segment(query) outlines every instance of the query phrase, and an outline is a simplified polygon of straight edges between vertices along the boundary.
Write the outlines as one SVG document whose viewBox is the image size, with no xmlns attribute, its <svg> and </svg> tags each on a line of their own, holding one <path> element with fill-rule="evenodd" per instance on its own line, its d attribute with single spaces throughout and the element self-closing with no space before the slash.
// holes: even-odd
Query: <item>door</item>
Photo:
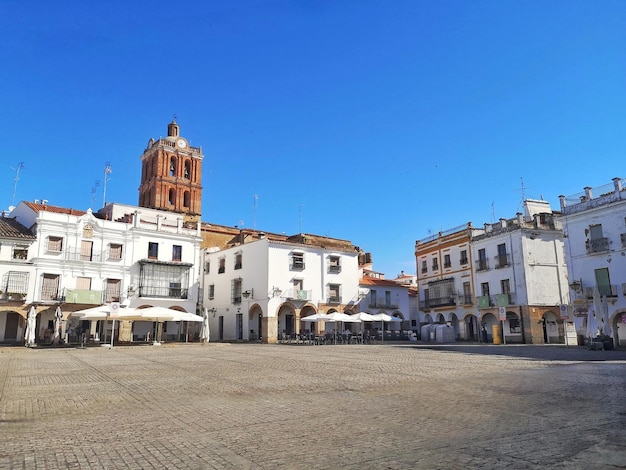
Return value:
<svg viewBox="0 0 626 470">
<path fill-rule="evenodd" d="M 18 314 L 13 312 L 7 312 L 5 327 L 5 331 L 4 338 L 5 341 L 17 341 L 17 333 L 19 318 L 20 318 Z"/>
<path fill-rule="evenodd" d="M 607 296 L 607 297 L 611 296 L 611 288 L 608 268 L 602 268 L 600 269 L 596 269 L 595 272 L 596 285 L 597 285 L 599 292 L 601 296 Z"/>
<path fill-rule="evenodd" d="M 218 320 L 218 338 L 221 342 L 224 338 L 224 317 L 222 316 L 220 316 Z"/>
</svg>

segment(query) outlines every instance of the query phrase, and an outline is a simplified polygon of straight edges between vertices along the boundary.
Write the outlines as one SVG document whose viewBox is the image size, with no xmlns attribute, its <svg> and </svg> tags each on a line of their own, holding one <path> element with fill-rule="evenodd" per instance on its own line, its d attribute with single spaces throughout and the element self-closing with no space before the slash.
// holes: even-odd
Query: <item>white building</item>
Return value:
<svg viewBox="0 0 626 470">
<path fill-rule="evenodd" d="M 211 340 L 259 340 L 270 343 L 275 342 L 285 335 L 298 334 L 313 326 L 299 320 L 311 314 L 351 311 L 358 302 L 359 269 L 357 248 L 347 241 L 312 235 L 303 234 L 277 239 L 269 235 L 258 233 L 256 239 L 221 249 L 206 249 L 204 268 L 204 305 L 209 311 Z"/>
<path fill-rule="evenodd" d="M 564 250 L 563 233 L 558 219 L 546 201 L 528 200 L 524 202 L 524 214 L 518 213 L 514 219 L 501 219 L 496 223 L 484 225 L 484 230 L 473 235 L 471 242 L 476 292 L 476 304 L 479 320 L 486 328 L 488 340 L 492 341 L 494 336 L 506 343 L 563 343 L 565 338 L 564 317 L 562 307 L 569 302 L 567 271 Z"/>
<path fill-rule="evenodd" d="M 2 217 L 0 221 L 0 343 L 18 343 L 23 342 L 26 312 L 24 301 L 27 297 L 32 286 L 30 282 L 34 275 L 34 267 L 30 261 L 28 253 L 36 238 L 29 229 L 18 222 L 14 219 Z"/>
<path fill-rule="evenodd" d="M 589 314 L 596 315 L 599 321 L 603 309 L 608 313 L 608 330 L 604 332 L 613 338 L 615 345 L 626 346 L 626 196 L 625 179 L 614 178 L 613 183 L 597 188 L 586 187 L 582 193 L 567 197 L 560 196 L 563 228 L 567 237 L 565 242 L 574 316 L 578 333 L 587 337 L 587 322 Z M 594 292 L 597 299 L 594 303 Z M 600 306 L 597 297 L 600 297 Z"/>
<path fill-rule="evenodd" d="M 182 215 L 170 212 L 113 204 L 109 204 L 97 214 L 38 203 L 22 202 L 11 212 L 11 217 L 32 230 L 36 238 L 28 253 L 28 260 L 33 266 L 25 303 L 36 306 L 38 341 L 46 341 L 53 321 L 56 307 L 60 306 L 66 319 L 70 312 L 97 305 L 119 302 L 131 307 L 160 306 L 195 313 L 197 308 L 201 236 L 198 223 L 192 229 L 184 225 Z M 121 341 L 129 341 L 138 336 L 146 336 L 151 325 L 136 325 L 135 330 L 130 322 L 120 322 L 115 334 Z M 103 326 L 91 324 L 89 333 L 96 338 L 102 337 L 105 331 L 96 331 Z M 172 325 L 166 325 L 166 335 L 179 336 L 172 329 Z M 111 334 L 109 323 L 107 337 Z"/>
</svg>

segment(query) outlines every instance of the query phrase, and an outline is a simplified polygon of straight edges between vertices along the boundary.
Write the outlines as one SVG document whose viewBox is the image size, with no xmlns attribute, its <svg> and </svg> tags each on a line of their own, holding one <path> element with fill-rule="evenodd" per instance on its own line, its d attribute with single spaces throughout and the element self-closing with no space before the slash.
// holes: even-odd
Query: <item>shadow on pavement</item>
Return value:
<svg viewBox="0 0 626 470">
<path fill-rule="evenodd" d="M 590 350 L 585 347 L 579 346 L 551 345 L 496 345 L 474 344 L 447 344 L 420 343 L 401 346 L 419 349 L 426 349 L 436 351 L 484 355 L 515 357 L 545 361 L 626 361 L 626 350 Z"/>
</svg>

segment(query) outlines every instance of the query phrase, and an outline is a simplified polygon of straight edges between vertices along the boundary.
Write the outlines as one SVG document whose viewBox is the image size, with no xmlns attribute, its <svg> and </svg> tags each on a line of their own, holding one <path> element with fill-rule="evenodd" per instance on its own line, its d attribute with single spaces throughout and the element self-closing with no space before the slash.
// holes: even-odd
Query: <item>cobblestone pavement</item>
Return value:
<svg viewBox="0 0 626 470">
<path fill-rule="evenodd" d="M 319 346 L 242 344 L 178 345 L 75 349 L 0 348 L 0 468 L 33 469 L 115 469 L 119 468 L 268 469 L 550 468 L 626 468 L 626 352 L 552 346 L 473 346 L 381 345 Z"/>
</svg>

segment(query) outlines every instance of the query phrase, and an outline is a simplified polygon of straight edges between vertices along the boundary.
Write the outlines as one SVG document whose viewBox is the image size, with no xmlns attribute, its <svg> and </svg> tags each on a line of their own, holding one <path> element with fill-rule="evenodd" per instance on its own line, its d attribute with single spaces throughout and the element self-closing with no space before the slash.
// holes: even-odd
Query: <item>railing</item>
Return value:
<svg viewBox="0 0 626 470">
<path fill-rule="evenodd" d="M 608 238 L 604 237 L 592 239 L 586 241 L 587 254 L 593 253 L 606 252 L 609 248 Z"/>
<path fill-rule="evenodd" d="M 333 273 L 337 273 L 341 272 L 341 266 L 337 265 L 330 265 L 328 269 L 329 272 Z"/>
<path fill-rule="evenodd" d="M 484 296 L 478 296 L 477 299 L 478 304 L 478 308 L 488 308 L 492 306 L 492 302 L 491 301 L 490 296 L 486 295 Z"/>
<path fill-rule="evenodd" d="M 286 293 L 284 294 L 285 298 L 295 300 L 310 301 L 312 297 L 312 290 L 288 289 Z"/>
<path fill-rule="evenodd" d="M 509 254 L 502 254 L 494 257 L 495 269 L 499 269 L 511 265 L 510 256 Z"/>
<path fill-rule="evenodd" d="M 295 261 L 291 263 L 290 268 L 292 270 L 303 270 L 305 267 L 305 263 L 300 261 Z"/>
<path fill-rule="evenodd" d="M 465 265 L 469 263 L 469 259 L 466 257 L 460 259 L 460 263 L 461 265 Z"/>
<path fill-rule="evenodd" d="M 594 291 L 597 288 L 600 296 L 613 297 L 613 298 L 618 296 L 618 285 L 599 285 L 595 287 L 585 287 L 585 297 L 588 299 L 593 299 Z"/>
<path fill-rule="evenodd" d="M 74 252 L 69 250 L 65 255 L 66 260 L 73 261 L 84 261 L 97 262 L 101 262 L 102 256 L 101 252 L 92 252 L 91 254 L 83 253 L 78 251 Z"/>
<path fill-rule="evenodd" d="M 381 300 L 373 300 L 375 301 L 370 301 L 369 306 L 371 308 L 381 308 L 392 309 L 396 309 L 398 308 L 398 304 L 393 304 L 390 302 L 385 301 Z"/>
<path fill-rule="evenodd" d="M 327 303 L 332 304 L 337 303 L 341 303 L 341 296 L 329 296 L 327 300 Z"/>
<path fill-rule="evenodd" d="M 449 296 L 440 297 L 425 299 L 427 300 L 420 301 L 420 307 L 422 310 L 425 309 L 457 305 L 456 299 L 456 295 L 451 295 Z"/>
<path fill-rule="evenodd" d="M 93 304 L 98 305 L 102 303 L 102 294 L 100 291 L 80 289 L 67 289 L 65 299 L 66 303 L 79 304 Z"/>
<path fill-rule="evenodd" d="M 482 259 L 480 259 L 476 260 L 476 271 L 484 271 L 489 269 L 489 266 L 488 259 L 484 258 Z"/>
<path fill-rule="evenodd" d="M 465 294 L 459 296 L 459 302 L 463 305 L 473 305 L 474 301 L 473 300 L 473 296 L 469 294 L 465 295 Z"/>
<path fill-rule="evenodd" d="M 188 298 L 188 289 L 163 287 L 139 286 L 138 294 L 140 298 L 141 297 L 169 298 L 186 299 Z"/>
</svg>

